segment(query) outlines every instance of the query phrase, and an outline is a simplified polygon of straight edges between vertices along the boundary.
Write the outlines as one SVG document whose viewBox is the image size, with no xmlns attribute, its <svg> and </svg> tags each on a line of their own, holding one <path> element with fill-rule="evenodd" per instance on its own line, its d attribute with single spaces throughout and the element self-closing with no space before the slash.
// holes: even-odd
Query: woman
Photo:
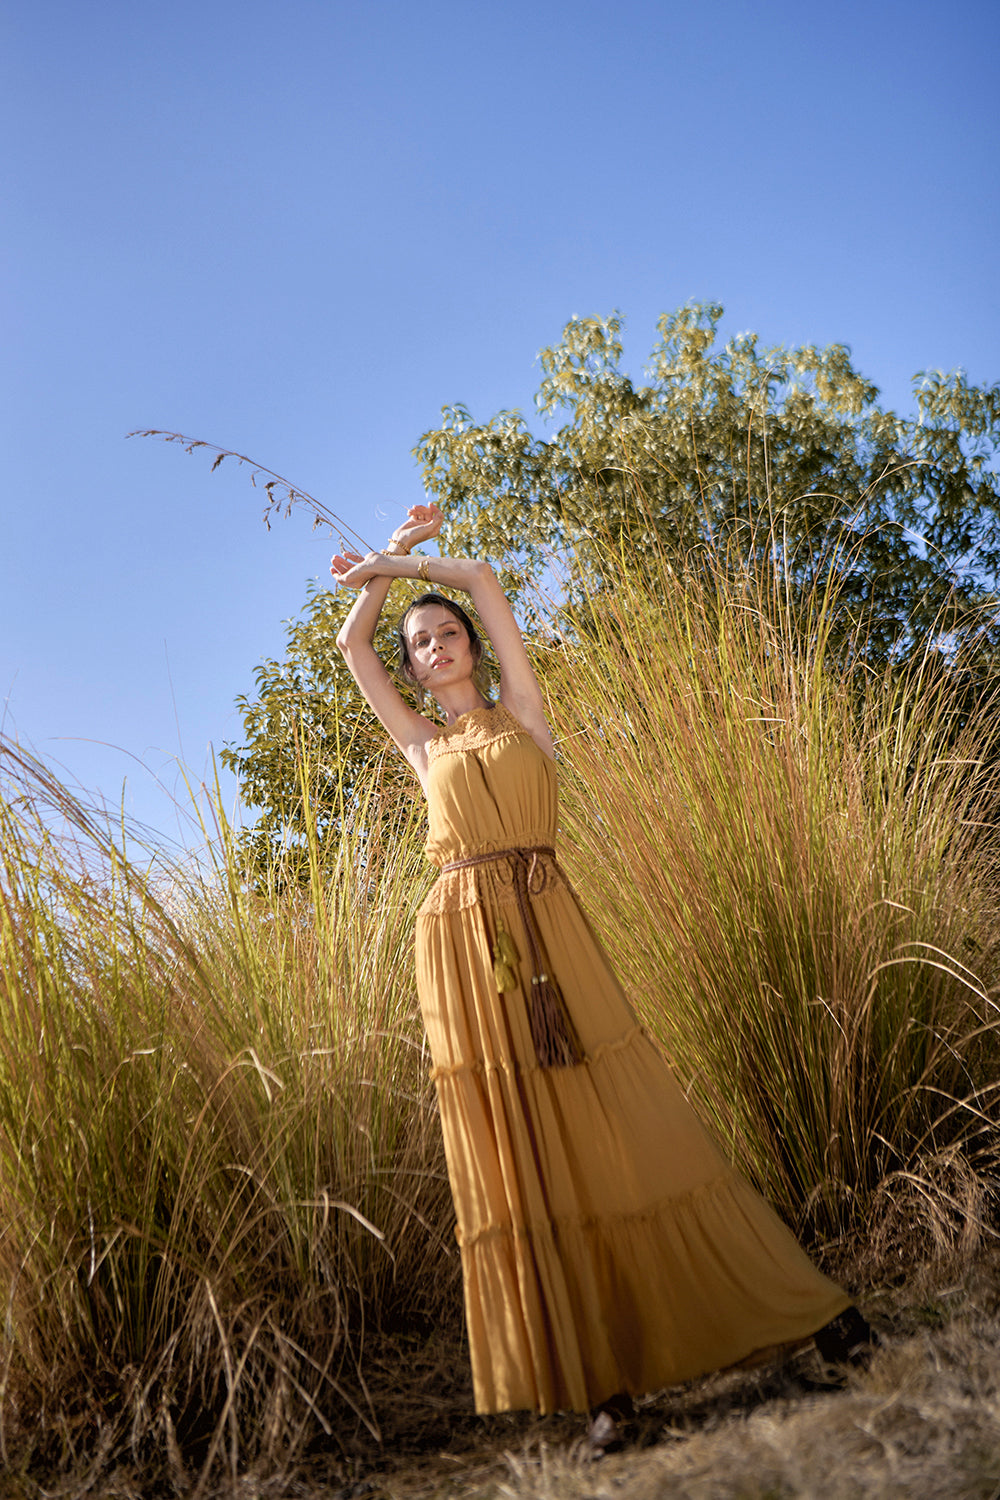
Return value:
<svg viewBox="0 0 1000 1500">
<path fill-rule="evenodd" d="M 618 1441 L 617 1423 L 631 1408 L 631 1397 L 735 1363 L 761 1350 L 814 1336 L 826 1358 L 849 1358 L 866 1345 L 871 1332 L 846 1295 L 817 1271 L 767 1204 L 735 1173 L 699 1124 L 657 1048 L 638 1024 L 554 857 L 557 809 L 553 744 L 540 691 L 510 607 L 489 565 L 469 558 L 412 558 L 409 549 L 439 532 L 442 514 L 432 505 L 413 507 L 383 553 L 336 555 L 330 569 L 340 584 L 361 590 L 336 641 L 366 698 L 420 781 L 429 802 L 428 856 L 441 872 L 417 918 L 417 981 L 434 1067 L 461 1251 L 476 1408 L 483 1413 L 518 1408 L 591 1410 L 591 1445 L 602 1450 Z M 471 620 L 452 602 L 433 592 L 411 604 L 400 624 L 401 668 L 421 700 L 427 691 L 438 701 L 445 728 L 406 705 L 371 644 L 380 612 L 394 578 L 416 578 L 469 593 L 500 665 L 499 703 L 490 703 L 476 679 L 482 648 Z"/>
</svg>

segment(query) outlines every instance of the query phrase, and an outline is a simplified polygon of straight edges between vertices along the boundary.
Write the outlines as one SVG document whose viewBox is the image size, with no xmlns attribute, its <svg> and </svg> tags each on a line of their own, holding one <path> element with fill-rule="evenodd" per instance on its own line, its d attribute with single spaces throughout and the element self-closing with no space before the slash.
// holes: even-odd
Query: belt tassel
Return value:
<svg viewBox="0 0 1000 1500">
<path fill-rule="evenodd" d="M 509 992 L 517 988 L 516 968 L 519 958 L 516 948 L 510 936 L 504 929 L 500 927 L 494 947 L 494 976 L 499 994 Z"/>
<path fill-rule="evenodd" d="M 531 896 L 544 889 L 547 873 L 538 855 L 554 855 L 549 848 L 514 848 L 451 862 L 443 866 L 443 871 L 509 860 L 520 913 L 531 952 L 532 966 L 531 993 L 527 1008 L 530 1028 L 537 1061 L 543 1068 L 573 1066 L 583 1061 L 583 1052 L 563 997 L 556 983 L 542 968 L 541 941 L 531 907 Z M 500 994 L 517 988 L 516 966 L 520 957 L 510 936 L 501 926 L 498 930 L 493 952 L 494 977 Z"/>
<path fill-rule="evenodd" d="M 532 975 L 532 992 L 529 1010 L 529 1021 L 537 1058 L 542 1067 L 574 1066 L 582 1060 L 581 1049 L 560 991 L 554 981 L 544 974 Z"/>
</svg>

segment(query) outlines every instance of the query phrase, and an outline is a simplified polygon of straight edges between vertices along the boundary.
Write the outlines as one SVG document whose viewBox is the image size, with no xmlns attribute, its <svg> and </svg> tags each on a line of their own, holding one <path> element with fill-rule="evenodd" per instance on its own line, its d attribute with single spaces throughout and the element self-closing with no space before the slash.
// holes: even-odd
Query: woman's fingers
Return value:
<svg viewBox="0 0 1000 1500">
<path fill-rule="evenodd" d="M 428 504 L 421 503 L 410 507 L 407 513 L 407 522 L 397 530 L 397 536 L 405 533 L 408 544 L 412 546 L 437 534 L 444 520 L 443 514 L 436 502 Z M 350 577 L 353 569 L 369 560 L 374 561 L 379 555 L 371 553 L 366 556 L 346 548 L 342 552 L 335 554 L 331 560 L 330 573 L 340 582 L 351 584 L 359 581 Z"/>
<path fill-rule="evenodd" d="M 378 573 L 378 565 L 384 560 L 380 554 L 373 552 L 363 556 L 357 552 L 346 550 L 342 553 L 335 554 L 331 562 L 330 571 L 337 581 L 350 587 L 359 587 Z"/>
<path fill-rule="evenodd" d="M 407 513 L 408 519 L 404 529 L 412 536 L 414 541 L 423 540 L 438 534 L 444 518 L 437 504 L 419 504 L 409 508 Z"/>
<path fill-rule="evenodd" d="M 361 564 L 352 564 L 339 568 L 331 564 L 330 572 L 338 583 L 348 586 L 359 586 L 368 580 L 370 574 L 366 571 L 359 576 L 358 574 Z"/>
</svg>

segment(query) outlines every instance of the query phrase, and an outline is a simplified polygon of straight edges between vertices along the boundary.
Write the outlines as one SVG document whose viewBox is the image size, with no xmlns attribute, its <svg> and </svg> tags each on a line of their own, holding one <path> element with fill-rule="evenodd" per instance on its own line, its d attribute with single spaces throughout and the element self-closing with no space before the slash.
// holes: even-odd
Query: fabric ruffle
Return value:
<svg viewBox="0 0 1000 1500">
<path fill-rule="evenodd" d="M 523 736 L 526 732 L 510 712 L 499 702 L 491 706 L 472 710 L 458 717 L 453 723 L 438 730 L 428 744 L 428 757 L 431 761 L 439 755 L 451 753 L 463 753 L 491 747 L 503 738 Z"/>
<path fill-rule="evenodd" d="M 480 1412 L 532 1407 L 544 1413 L 564 1409 L 585 1411 L 618 1391 L 638 1395 L 734 1364 L 761 1349 L 806 1338 L 848 1306 L 850 1298 L 816 1272 L 787 1229 L 740 1177 L 730 1173 L 654 1211 L 576 1220 L 554 1220 L 489 1231 L 461 1247 L 476 1406 Z"/>
</svg>

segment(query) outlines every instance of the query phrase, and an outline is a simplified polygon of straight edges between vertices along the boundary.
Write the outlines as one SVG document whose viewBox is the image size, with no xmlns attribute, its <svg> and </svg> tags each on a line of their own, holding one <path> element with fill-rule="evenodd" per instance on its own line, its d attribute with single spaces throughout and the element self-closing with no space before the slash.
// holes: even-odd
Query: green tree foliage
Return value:
<svg viewBox="0 0 1000 1500">
<path fill-rule="evenodd" d="M 600 584 L 619 541 L 635 567 L 651 549 L 666 554 L 676 570 L 746 564 L 778 556 L 792 597 L 813 598 L 828 579 L 836 585 L 834 648 L 872 664 L 905 659 L 917 645 L 935 638 L 942 644 L 942 662 L 975 684 L 989 668 L 1000 640 L 997 593 L 1000 570 L 1000 478 L 996 466 L 1000 420 L 1000 387 L 970 387 L 963 374 L 915 376 L 916 416 L 881 409 L 876 387 L 855 370 L 846 347 L 764 348 L 752 333 L 718 344 L 721 306 L 689 306 L 662 318 L 645 385 L 623 372 L 620 318 L 571 320 L 558 344 L 541 352 L 543 379 L 535 401 L 547 435 L 535 436 L 520 412 L 506 411 L 479 425 L 461 405 L 445 408 L 441 426 L 423 435 L 415 449 L 427 487 L 449 518 L 441 548 L 515 563 L 529 579 L 556 549 L 571 557 L 571 568 Z M 290 625 L 286 659 L 257 667 L 255 699 L 242 699 L 245 743 L 223 753 L 260 818 L 245 840 L 255 858 L 280 845 L 298 845 L 308 820 L 330 834 L 349 810 L 350 766 L 368 762 L 383 742 L 333 642 L 351 599 L 315 588 L 302 618 Z M 346 789 L 335 802 L 323 793 L 333 783 Z"/>
<path fill-rule="evenodd" d="M 255 871 L 285 869 L 289 883 L 299 884 L 309 876 L 309 829 L 316 834 L 312 849 L 326 850 L 345 818 L 351 817 L 357 773 L 385 752 L 385 738 L 344 663 L 334 640 L 355 596 L 312 585 L 304 616 L 289 622 L 285 660 L 265 659 L 255 670 L 256 695 L 236 699 L 243 721 L 244 744 L 224 747 L 221 760 L 237 777 L 244 804 L 257 810 L 256 822 L 242 833 L 242 847 Z M 386 611 L 376 642 L 384 660 L 391 661 L 396 653 L 392 613 Z M 395 755 L 385 757 L 384 775 L 411 790 L 416 785 L 410 772 Z"/>
<path fill-rule="evenodd" d="M 573 319 L 559 344 L 540 353 L 543 378 L 535 403 L 550 435 L 535 437 L 520 413 L 507 410 L 479 425 L 461 405 L 445 408 L 442 426 L 423 435 L 417 448 L 426 483 L 450 517 L 449 543 L 479 554 L 518 553 L 530 566 L 552 548 L 571 549 L 577 566 L 601 575 L 609 532 L 627 537 L 630 552 L 657 543 L 681 566 L 701 566 L 706 552 L 749 560 L 782 550 L 790 586 L 805 598 L 826 575 L 836 573 L 842 637 L 870 658 L 895 654 L 939 628 L 993 649 L 992 609 L 1000 564 L 1000 478 L 994 466 L 1000 434 L 1000 386 L 976 389 L 959 374 L 924 373 L 915 378 L 916 417 L 881 409 L 876 387 L 854 369 L 847 347 L 764 348 L 755 334 L 741 334 L 719 348 L 717 336 L 722 307 L 691 305 L 661 319 L 646 384 L 638 386 L 622 369 L 621 319 Z"/>
</svg>

